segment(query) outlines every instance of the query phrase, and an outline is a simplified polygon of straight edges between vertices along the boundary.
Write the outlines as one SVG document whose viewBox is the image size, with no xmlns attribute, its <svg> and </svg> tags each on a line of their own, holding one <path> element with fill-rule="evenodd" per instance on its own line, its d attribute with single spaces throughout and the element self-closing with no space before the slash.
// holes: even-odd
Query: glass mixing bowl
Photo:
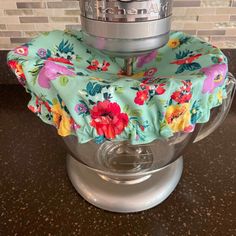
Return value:
<svg viewBox="0 0 236 236">
<path fill-rule="evenodd" d="M 179 132 L 170 138 L 157 140 L 147 144 L 137 145 L 132 145 L 127 141 L 120 142 L 108 141 L 101 144 L 97 144 L 92 141 L 85 144 L 79 144 L 76 136 L 65 137 L 64 140 L 68 148 L 69 154 L 67 166 L 70 179 L 77 190 L 84 198 L 93 204 L 107 210 L 122 212 L 128 212 L 137 211 L 149 208 L 164 200 L 172 192 L 179 181 L 182 171 L 183 164 L 181 156 L 188 145 L 203 139 L 215 130 L 225 119 L 229 111 L 234 96 L 236 80 L 230 73 L 227 85 L 227 98 L 223 100 L 222 105 L 211 110 L 210 120 L 204 124 L 197 124 L 194 131 L 190 133 Z M 127 193 L 124 198 L 113 199 L 113 195 L 118 195 L 123 196 L 125 192 L 140 185 L 139 193 L 143 191 L 147 191 L 145 184 L 158 172 L 163 173 L 168 170 L 169 167 L 169 175 L 174 177 L 170 180 L 165 180 L 161 188 L 165 189 L 168 184 L 167 181 L 171 182 L 171 186 L 165 194 L 157 192 L 153 194 L 154 198 L 157 194 L 162 195 L 158 202 L 145 198 L 144 202 L 152 202 L 149 204 L 145 204 L 140 208 L 140 199 L 129 199 L 124 207 L 120 207 L 126 199 L 137 190 L 132 190 L 132 193 Z M 160 180 L 164 178 L 162 173 L 150 184 L 148 191 L 151 197 L 150 191 Z M 130 201 L 138 202 L 135 207 L 129 208 Z M 99 188 L 103 188 L 103 192 L 98 196 Z M 75 165 L 82 167 L 83 171 L 79 168 L 76 170 Z M 84 170 L 84 178 L 79 178 Z M 111 192 L 108 198 L 106 195 L 108 190 Z M 114 192 L 117 187 L 120 188 L 119 192 Z M 127 186 L 137 185 L 128 189 Z M 94 172 L 90 177 L 88 172 Z M 109 206 L 104 203 L 110 201 Z M 117 202 L 117 206 L 113 207 L 115 202 Z M 93 187 L 88 187 L 93 182 Z M 175 165 L 175 169 L 170 169 Z M 122 185 L 126 187 L 120 187 Z M 98 183 L 94 182 L 101 181 Z"/>
</svg>

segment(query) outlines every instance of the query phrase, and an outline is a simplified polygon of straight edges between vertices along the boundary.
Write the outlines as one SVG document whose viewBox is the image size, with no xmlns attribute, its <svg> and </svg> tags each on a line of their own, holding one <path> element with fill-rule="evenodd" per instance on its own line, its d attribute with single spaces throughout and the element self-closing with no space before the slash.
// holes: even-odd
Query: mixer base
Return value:
<svg viewBox="0 0 236 236">
<path fill-rule="evenodd" d="M 68 155 L 67 158 L 67 167 L 68 175 L 74 187 L 81 196 L 90 203 L 102 209 L 114 212 L 126 213 L 142 211 L 153 207 L 161 203 L 172 193 L 179 181 L 183 170 L 183 158 L 181 157 L 165 168 L 152 174 L 152 176 L 145 181 L 137 184 L 127 185 L 117 184 L 106 181 L 99 177 L 96 172 L 88 168 L 73 158 L 72 156 Z"/>
</svg>

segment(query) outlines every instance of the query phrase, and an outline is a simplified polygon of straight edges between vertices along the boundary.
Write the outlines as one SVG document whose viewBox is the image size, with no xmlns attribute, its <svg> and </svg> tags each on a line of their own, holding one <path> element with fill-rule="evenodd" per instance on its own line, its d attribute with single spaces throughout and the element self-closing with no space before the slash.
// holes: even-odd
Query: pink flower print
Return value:
<svg viewBox="0 0 236 236">
<path fill-rule="evenodd" d="M 83 114 L 87 112 L 88 110 L 87 106 L 85 104 L 81 103 L 77 104 L 75 107 L 75 111 L 79 114 Z"/>
<path fill-rule="evenodd" d="M 157 56 L 157 50 L 154 50 L 148 54 L 140 56 L 137 58 L 137 67 L 139 67 L 139 68 L 144 66 L 146 64 L 154 60 Z"/>
<path fill-rule="evenodd" d="M 40 48 L 37 53 L 39 54 L 37 55 L 41 58 L 46 58 L 47 52 L 44 48 Z"/>
<path fill-rule="evenodd" d="M 201 70 L 206 76 L 207 77 L 204 82 L 202 92 L 205 93 L 209 92 L 212 93 L 216 87 L 217 87 L 221 86 L 224 82 L 228 69 L 226 64 L 217 64 L 213 65 L 211 67 L 203 68 Z"/>
<path fill-rule="evenodd" d="M 51 87 L 50 80 L 54 80 L 55 79 L 59 76 L 62 75 L 75 76 L 75 73 L 67 68 L 67 67 L 60 65 L 57 64 L 51 61 L 46 61 L 43 67 L 39 73 L 38 78 L 38 82 L 41 87 L 44 88 L 50 89 Z"/>
<path fill-rule="evenodd" d="M 28 47 L 26 46 L 21 46 L 14 49 L 14 51 L 15 53 L 23 56 L 27 56 L 28 54 Z"/>
<path fill-rule="evenodd" d="M 149 79 L 151 79 L 158 70 L 156 69 L 158 68 L 153 67 L 155 68 L 151 68 L 147 70 L 144 74 L 145 77 Z"/>
</svg>

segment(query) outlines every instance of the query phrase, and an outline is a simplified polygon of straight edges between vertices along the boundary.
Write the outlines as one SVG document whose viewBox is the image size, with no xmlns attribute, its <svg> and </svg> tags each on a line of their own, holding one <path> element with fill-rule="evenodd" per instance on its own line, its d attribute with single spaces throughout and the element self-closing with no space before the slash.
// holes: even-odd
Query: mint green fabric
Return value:
<svg viewBox="0 0 236 236">
<path fill-rule="evenodd" d="M 222 100 L 226 97 L 225 85 L 227 81 L 228 70 L 227 59 L 219 49 L 199 39 L 180 32 L 175 32 L 170 35 L 170 40 L 167 45 L 158 50 L 153 51 L 147 55 L 138 57 L 134 63 L 134 75 L 128 77 L 123 74 L 124 62 L 121 58 L 112 58 L 95 49 L 88 47 L 83 41 L 81 32 L 73 32 L 53 31 L 41 35 L 30 42 L 14 49 L 8 55 L 8 64 L 16 75 L 19 81 L 32 96 L 28 108 L 41 118 L 45 122 L 55 126 L 60 136 L 77 135 L 79 143 L 85 143 L 93 139 L 98 143 L 108 140 L 129 140 L 134 144 L 148 143 L 157 139 L 170 137 L 177 132 L 192 132 L 197 123 L 206 123 L 209 119 L 211 109 L 222 104 Z"/>
</svg>

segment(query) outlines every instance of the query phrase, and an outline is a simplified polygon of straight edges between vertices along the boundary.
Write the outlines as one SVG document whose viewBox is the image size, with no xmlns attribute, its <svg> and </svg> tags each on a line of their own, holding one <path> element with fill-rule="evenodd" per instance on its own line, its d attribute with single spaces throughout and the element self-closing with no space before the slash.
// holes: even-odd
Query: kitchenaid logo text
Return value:
<svg viewBox="0 0 236 236">
<path fill-rule="evenodd" d="M 99 1 L 94 1 L 92 4 L 92 1 L 88 1 L 86 5 L 85 3 L 85 9 L 87 13 L 90 12 L 90 13 L 97 12 L 97 11 L 101 14 L 123 15 L 147 15 L 152 13 L 159 14 L 163 14 L 163 12 L 165 17 L 169 12 L 169 7 L 170 9 L 169 2 L 159 4 L 153 1 L 148 2 L 146 6 L 145 4 L 145 8 L 137 8 L 139 9 L 132 7 L 128 8 L 124 8 L 118 5 L 116 1 L 116 5 L 108 7 L 99 4 Z M 129 5 L 132 6 L 132 4 Z"/>
</svg>

